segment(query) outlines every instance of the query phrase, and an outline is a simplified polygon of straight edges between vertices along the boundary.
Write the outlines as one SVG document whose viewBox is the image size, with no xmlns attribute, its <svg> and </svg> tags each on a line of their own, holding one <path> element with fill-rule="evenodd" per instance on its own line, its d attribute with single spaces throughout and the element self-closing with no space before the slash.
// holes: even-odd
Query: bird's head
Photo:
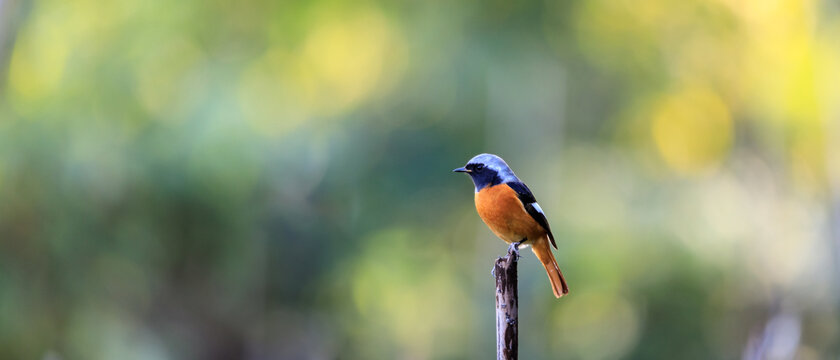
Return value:
<svg viewBox="0 0 840 360">
<path fill-rule="evenodd" d="M 467 164 L 463 167 L 457 168 L 452 171 L 457 172 L 463 172 L 470 175 L 475 185 L 476 193 L 485 187 L 510 182 L 519 181 L 513 172 L 503 159 L 496 155 L 484 153 L 476 156 L 469 160 Z"/>
</svg>

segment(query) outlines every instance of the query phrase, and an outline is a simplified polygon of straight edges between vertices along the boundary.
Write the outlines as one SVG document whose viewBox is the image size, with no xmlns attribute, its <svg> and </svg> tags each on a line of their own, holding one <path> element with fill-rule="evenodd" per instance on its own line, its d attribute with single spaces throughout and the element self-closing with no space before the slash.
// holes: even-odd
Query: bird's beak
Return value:
<svg viewBox="0 0 840 360">
<path fill-rule="evenodd" d="M 453 170 L 453 172 L 462 172 L 469 173 L 472 172 L 464 167 L 461 167 Z"/>
</svg>

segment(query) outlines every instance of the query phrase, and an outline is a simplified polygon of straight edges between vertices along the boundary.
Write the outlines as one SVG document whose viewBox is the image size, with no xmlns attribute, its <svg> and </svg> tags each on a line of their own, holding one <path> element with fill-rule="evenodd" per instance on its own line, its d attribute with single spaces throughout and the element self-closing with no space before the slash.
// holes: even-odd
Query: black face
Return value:
<svg viewBox="0 0 840 360">
<path fill-rule="evenodd" d="M 465 166 L 469 173 L 475 185 L 476 191 L 483 189 L 484 187 L 496 185 L 502 182 L 497 172 L 493 169 L 487 167 L 483 164 L 479 163 L 474 164 L 470 163 Z"/>
</svg>

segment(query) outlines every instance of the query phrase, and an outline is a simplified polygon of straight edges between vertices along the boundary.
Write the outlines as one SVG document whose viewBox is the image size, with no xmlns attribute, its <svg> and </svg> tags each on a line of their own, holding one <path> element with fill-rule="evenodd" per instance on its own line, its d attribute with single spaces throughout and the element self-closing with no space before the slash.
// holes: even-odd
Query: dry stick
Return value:
<svg viewBox="0 0 840 360">
<path fill-rule="evenodd" d="M 518 291 L 517 266 L 519 254 L 518 249 L 519 244 L 515 243 L 509 247 L 507 255 L 496 260 L 493 271 L 496 282 L 496 329 L 497 351 L 497 360 L 514 360 L 518 358 Z"/>
</svg>

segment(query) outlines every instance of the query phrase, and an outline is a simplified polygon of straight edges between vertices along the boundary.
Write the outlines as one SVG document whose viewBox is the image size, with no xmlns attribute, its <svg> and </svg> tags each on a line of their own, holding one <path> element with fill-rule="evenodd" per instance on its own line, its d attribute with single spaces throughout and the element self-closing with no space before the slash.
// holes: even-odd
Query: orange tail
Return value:
<svg viewBox="0 0 840 360">
<path fill-rule="evenodd" d="M 532 250 L 540 261 L 544 266 L 550 281 L 554 295 L 558 298 L 564 295 L 568 294 L 569 290 L 561 271 L 558 266 L 549 246 L 548 239 L 543 239 L 546 241 L 539 241 L 533 244 L 532 245 Z"/>
</svg>

